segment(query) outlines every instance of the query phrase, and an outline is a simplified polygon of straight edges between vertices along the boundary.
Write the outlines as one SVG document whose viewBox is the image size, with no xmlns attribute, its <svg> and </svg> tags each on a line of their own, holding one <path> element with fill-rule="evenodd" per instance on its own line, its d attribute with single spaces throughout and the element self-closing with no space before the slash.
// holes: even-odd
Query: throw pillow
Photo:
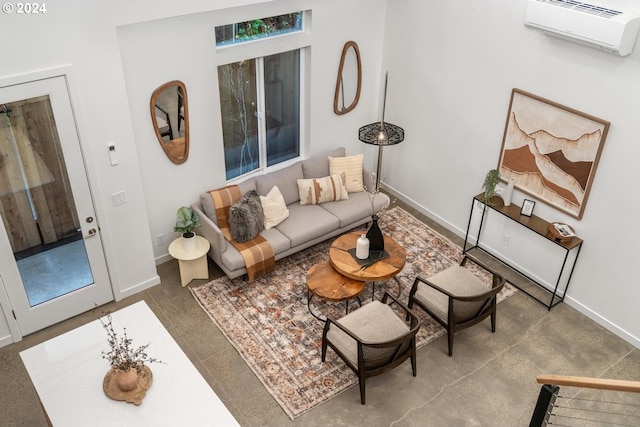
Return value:
<svg viewBox="0 0 640 427">
<path fill-rule="evenodd" d="M 320 178 L 304 179 L 298 179 L 297 181 L 299 192 L 300 204 L 305 205 L 318 204 L 328 202 L 348 199 L 348 193 L 343 182 L 344 173 Z"/>
<path fill-rule="evenodd" d="M 346 177 L 344 182 L 348 192 L 360 192 L 364 190 L 363 179 L 363 162 L 364 154 L 358 154 L 358 155 L 342 157 L 329 157 L 330 173 L 331 175 L 343 173 L 344 172 Z"/>
<path fill-rule="evenodd" d="M 237 242 L 241 243 L 254 239 L 264 228 L 264 214 L 258 193 L 254 190 L 251 190 L 243 195 L 241 199 L 230 206 L 228 215 L 231 237 Z"/>
<path fill-rule="evenodd" d="M 272 188 L 266 196 L 260 196 L 260 199 L 264 214 L 264 226 L 265 230 L 269 230 L 271 228 L 276 226 L 286 219 L 289 215 L 289 211 L 285 203 L 284 198 L 277 186 L 273 186 Z"/>
</svg>

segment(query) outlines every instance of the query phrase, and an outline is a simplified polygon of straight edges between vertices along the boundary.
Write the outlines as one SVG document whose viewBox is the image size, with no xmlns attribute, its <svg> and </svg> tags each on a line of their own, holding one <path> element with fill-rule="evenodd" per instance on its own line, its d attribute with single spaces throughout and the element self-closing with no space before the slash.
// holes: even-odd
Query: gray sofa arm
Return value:
<svg viewBox="0 0 640 427">
<path fill-rule="evenodd" d="M 201 228 L 196 229 L 196 233 L 208 240 L 211 245 L 211 248 L 209 252 L 211 258 L 220 264 L 221 260 L 221 255 L 226 249 L 226 240 L 218 226 L 208 217 L 204 213 L 200 207 L 194 204 L 192 207 L 195 212 L 200 216 Z"/>
</svg>

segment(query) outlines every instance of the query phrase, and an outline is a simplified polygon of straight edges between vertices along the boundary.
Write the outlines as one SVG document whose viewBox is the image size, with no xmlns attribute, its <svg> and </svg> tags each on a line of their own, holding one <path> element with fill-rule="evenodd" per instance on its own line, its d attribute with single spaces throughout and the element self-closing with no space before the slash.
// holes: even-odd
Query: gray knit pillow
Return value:
<svg viewBox="0 0 640 427">
<path fill-rule="evenodd" d="M 261 202 L 258 193 L 254 190 L 250 190 L 238 201 L 230 206 L 228 216 L 228 220 L 230 228 L 231 237 L 237 242 L 242 243 L 254 239 L 264 228 L 264 215 Z"/>
</svg>

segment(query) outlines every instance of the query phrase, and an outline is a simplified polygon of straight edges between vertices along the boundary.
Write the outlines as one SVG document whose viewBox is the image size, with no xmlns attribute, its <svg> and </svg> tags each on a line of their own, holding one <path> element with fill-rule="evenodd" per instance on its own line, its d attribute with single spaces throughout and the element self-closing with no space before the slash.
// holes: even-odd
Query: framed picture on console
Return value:
<svg viewBox="0 0 640 427">
<path fill-rule="evenodd" d="M 513 178 L 516 188 L 578 219 L 582 217 L 608 131 L 610 123 L 603 120 L 521 90 L 513 88 L 512 92 L 499 159 L 498 168 L 501 179 L 508 181 Z"/>
<path fill-rule="evenodd" d="M 531 200 L 527 199 L 525 199 L 523 203 L 521 211 L 521 215 L 528 216 L 529 218 L 532 214 L 535 206 L 535 202 Z"/>
</svg>

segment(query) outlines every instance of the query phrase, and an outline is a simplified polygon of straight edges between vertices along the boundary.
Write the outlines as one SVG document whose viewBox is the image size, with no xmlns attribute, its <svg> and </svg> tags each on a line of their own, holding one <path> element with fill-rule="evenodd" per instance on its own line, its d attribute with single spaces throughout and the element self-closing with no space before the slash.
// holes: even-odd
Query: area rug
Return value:
<svg viewBox="0 0 640 427">
<path fill-rule="evenodd" d="M 236 349 L 271 394 L 292 420 L 300 415 L 357 384 L 357 376 L 329 349 L 325 363 L 321 363 L 321 340 L 324 323 L 312 316 L 307 306 L 306 272 L 314 264 L 327 259 L 331 239 L 276 262 L 276 271 L 249 283 L 242 278 L 231 279 L 224 277 L 190 290 L 196 300 Z M 462 256 L 460 247 L 433 230 L 398 206 L 386 212 L 380 221 L 381 229 L 406 249 L 407 255 L 406 265 L 397 277 L 400 285 L 393 280 L 376 287 L 375 296 L 378 300 L 385 290 L 400 296 L 401 301 L 406 302 L 414 279 L 418 275 L 429 276 L 460 262 Z M 417 339 L 418 349 L 446 333 L 444 328 L 420 310 L 416 310 L 422 320 Z M 345 303 L 328 303 L 314 299 L 311 307 L 317 314 L 339 318 L 345 314 Z M 371 285 L 360 296 L 363 305 L 372 300 Z M 498 297 L 499 301 L 516 292 L 514 288 L 507 285 Z M 490 283 L 489 276 L 477 270 L 478 275 Z"/>
</svg>

